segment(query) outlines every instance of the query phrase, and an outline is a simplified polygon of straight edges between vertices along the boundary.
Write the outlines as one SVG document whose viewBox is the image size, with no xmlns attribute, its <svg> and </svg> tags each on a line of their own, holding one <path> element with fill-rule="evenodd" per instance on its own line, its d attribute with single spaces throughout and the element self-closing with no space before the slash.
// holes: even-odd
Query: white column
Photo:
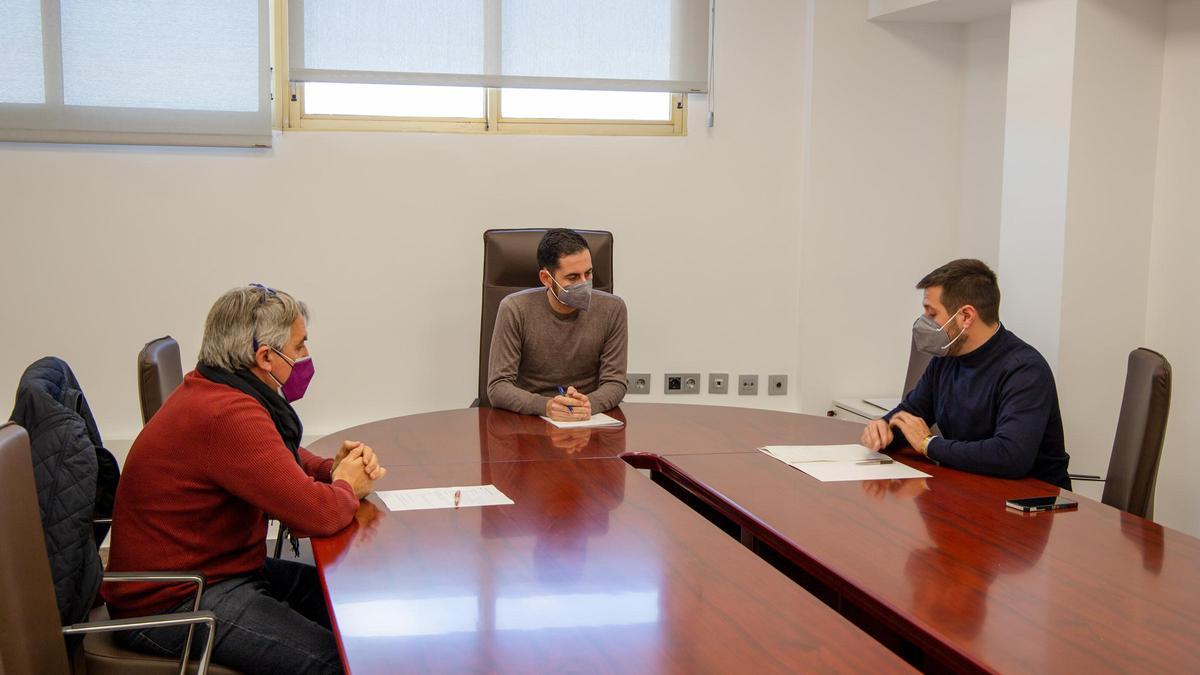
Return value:
<svg viewBox="0 0 1200 675">
<path fill-rule="evenodd" d="M 1066 231 L 1067 189 L 1075 51 L 1075 34 L 1078 0 L 1014 0 L 1011 12 L 1004 163 L 998 272 L 1002 291 L 1002 316 L 1007 326 L 1041 351 L 1053 367 L 1057 365 L 1060 335 L 1064 240 Z"/>
<path fill-rule="evenodd" d="M 1055 369 L 1074 472 L 1105 473 L 1121 398 L 1127 352 L 1141 345 L 1144 337 L 1164 35 L 1164 4 L 1159 0 L 1014 0 L 1011 14 L 1007 112 L 999 262 L 1002 293 L 1002 316 L 1007 326 L 1041 351 Z"/>
</svg>

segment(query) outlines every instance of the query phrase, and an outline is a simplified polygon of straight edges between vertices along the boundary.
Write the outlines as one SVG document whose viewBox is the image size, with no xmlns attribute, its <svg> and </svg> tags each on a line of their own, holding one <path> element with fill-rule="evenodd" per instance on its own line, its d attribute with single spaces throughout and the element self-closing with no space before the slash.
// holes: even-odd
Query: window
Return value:
<svg viewBox="0 0 1200 675">
<path fill-rule="evenodd" d="M 650 92 L 615 92 L 579 90 L 495 89 L 468 87 L 326 83 L 293 84 L 287 129 L 449 131 L 483 133 L 538 133 L 656 135 L 681 135 L 685 133 L 686 113 L 685 97 L 668 93 Z"/>
<path fill-rule="evenodd" d="M 220 145 L 270 145 L 271 135 L 269 89 L 268 0 L 186 0 L 148 5 L 127 0 L 11 0 L 0 3 L 0 140 Z"/>
<path fill-rule="evenodd" d="M 667 122 L 672 119 L 671 95 L 666 93 L 519 89 L 502 89 L 500 117 L 515 119 L 614 120 Z"/>
<path fill-rule="evenodd" d="M 276 90 L 286 92 L 286 111 L 277 121 L 285 129 L 400 129 L 486 133 L 598 133 L 682 135 L 686 127 L 686 93 L 707 91 L 710 0 L 412 0 L 401 3 L 347 3 L 336 0 L 290 0 L 277 8 L 277 62 L 289 64 L 287 71 L 276 73 Z"/>
<path fill-rule="evenodd" d="M 486 90 L 479 88 L 406 85 L 347 84 L 336 83 L 310 83 L 305 86 L 305 113 L 311 115 L 415 118 L 419 117 L 481 119 L 486 118 Z"/>
</svg>

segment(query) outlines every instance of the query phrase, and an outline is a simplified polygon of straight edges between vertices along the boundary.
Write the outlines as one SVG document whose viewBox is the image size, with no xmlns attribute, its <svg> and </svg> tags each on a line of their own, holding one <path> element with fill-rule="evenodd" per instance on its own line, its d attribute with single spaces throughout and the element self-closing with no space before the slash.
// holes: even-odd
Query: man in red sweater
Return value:
<svg viewBox="0 0 1200 675">
<path fill-rule="evenodd" d="M 302 395 L 314 371 L 307 347 L 307 308 L 287 293 L 253 284 L 226 292 L 209 311 L 198 364 L 142 430 L 128 454 L 117 492 L 108 571 L 200 570 L 208 577 L 200 608 L 213 611 L 218 619 L 213 661 L 245 673 L 341 672 L 340 659 L 315 568 L 298 562 L 267 558 L 265 540 L 268 514 L 298 536 L 334 534 L 352 522 L 360 500 L 372 491 L 374 481 L 385 474 L 370 446 L 346 441 L 334 459 L 317 457 L 299 445 L 303 427 L 290 403 Z M 116 617 L 192 610 L 192 586 L 187 584 L 104 584 L 103 595 Z M 187 628 L 158 628 L 118 633 L 118 640 L 133 649 L 178 658 L 186 640 Z"/>
</svg>

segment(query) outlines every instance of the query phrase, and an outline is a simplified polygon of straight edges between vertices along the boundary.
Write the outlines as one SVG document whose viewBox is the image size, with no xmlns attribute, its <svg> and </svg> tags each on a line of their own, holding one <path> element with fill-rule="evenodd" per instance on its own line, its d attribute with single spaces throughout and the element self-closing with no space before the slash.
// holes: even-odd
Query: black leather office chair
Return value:
<svg viewBox="0 0 1200 675">
<path fill-rule="evenodd" d="M 478 385 L 477 400 L 471 405 L 490 407 L 487 392 L 490 346 L 499 304 L 508 294 L 542 285 L 538 278 L 537 247 L 547 229 L 496 229 L 484 231 L 484 251 Z M 606 231 L 575 230 L 587 241 L 592 256 L 594 289 L 613 293 L 613 235 Z"/>
<path fill-rule="evenodd" d="M 182 383 L 182 368 L 179 345 L 171 336 L 165 336 L 146 343 L 137 356 L 139 394 L 143 423 L 147 423 L 170 395 Z"/>
<path fill-rule="evenodd" d="M 1105 483 L 1102 499 L 1102 503 L 1151 520 L 1157 474 L 1169 414 L 1172 374 L 1170 363 L 1160 353 L 1144 348 L 1138 348 L 1131 352 L 1128 359 L 1127 374 L 1113 448 L 1106 477 L 1070 474 L 1072 480 L 1101 481 Z"/>
</svg>

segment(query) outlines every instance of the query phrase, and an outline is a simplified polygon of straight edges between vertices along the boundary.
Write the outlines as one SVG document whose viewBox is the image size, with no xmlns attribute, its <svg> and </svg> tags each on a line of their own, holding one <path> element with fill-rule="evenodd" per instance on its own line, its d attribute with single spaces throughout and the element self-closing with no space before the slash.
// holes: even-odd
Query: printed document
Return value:
<svg viewBox="0 0 1200 675">
<path fill-rule="evenodd" d="M 499 505 L 511 505 L 515 503 L 493 485 L 476 485 L 382 491 L 376 492 L 390 511 L 402 511 L 475 507 Z M 459 494 L 458 505 L 455 504 L 455 492 Z"/>
<path fill-rule="evenodd" d="M 928 474 L 891 459 L 882 453 L 871 451 L 860 445 L 807 446 L 766 446 L 759 449 L 769 456 L 779 460 L 823 482 L 875 480 L 917 478 L 930 478 Z"/>
<path fill-rule="evenodd" d="M 603 413 L 599 413 L 591 416 L 590 420 L 572 421 L 555 421 L 545 415 L 540 417 L 560 429 L 581 428 L 618 428 L 624 425 L 624 423 Z"/>
</svg>

